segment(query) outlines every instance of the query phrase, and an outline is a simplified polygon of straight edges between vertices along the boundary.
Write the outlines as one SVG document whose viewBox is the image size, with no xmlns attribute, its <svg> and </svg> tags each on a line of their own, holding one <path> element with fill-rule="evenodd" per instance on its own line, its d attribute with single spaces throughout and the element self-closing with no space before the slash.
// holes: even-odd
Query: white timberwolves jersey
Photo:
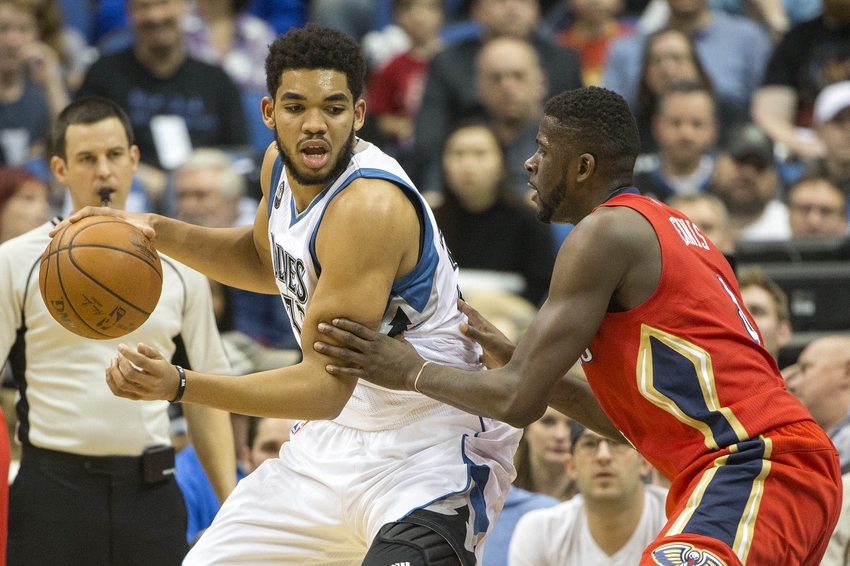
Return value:
<svg viewBox="0 0 850 566">
<path fill-rule="evenodd" d="M 449 255 L 430 209 L 396 161 L 368 142 L 358 140 L 349 165 L 339 178 L 318 195 L 306 210 L 298 214 L 280 156 L 274 164 L 269 202 L 269 231 L 276 279 L 296 336 L 300 342 L 301 326 L 313 292 L 321 275 L 321 266 L 315 255 L 315 238 L 328 204 L 355 179 L 363 177 L 389 180 L 408 193 L 419 206 L 424 226 L 424 244 L 418 263 L 411 272 L 394 282 L 379 331 L 393 336 L 405 330 L 405 337 L 426 360 L 471 369 L 479 369 L 480 347 L 460 334 L 458 327 L 463 318 L 456 305 L 458 295 L 456 266 Z M 417 393 L 391 391 L 361 380 L 336 423 L 364 430 L 396 429 L 426 416 L 464 414 L 456 409 Z"/>
</svg>

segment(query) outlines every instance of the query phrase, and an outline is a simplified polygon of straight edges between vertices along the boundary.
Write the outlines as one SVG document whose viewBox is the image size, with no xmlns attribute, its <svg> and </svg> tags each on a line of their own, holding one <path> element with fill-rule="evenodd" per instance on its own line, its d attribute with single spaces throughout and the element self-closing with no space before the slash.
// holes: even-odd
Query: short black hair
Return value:
<svg viewBox="0 0 850 566">
<path fill-rule="evenodd" d="M 123 126 L 129 145 L 134 145 L 134 134 L 128 115 L 115 101 L 99 96 L 85 96 L 75 100 L 63 109 L 57 118 L 52 130 L 51 139 L 51 146 L 52 154 L 66 160 L 66 133 L 69 126 L 76 124 L 93 124 L 109 118 L 117 118 Z"/>
<path fill-rule="evenodd" d="M 326 69 L 338 71 L 346 75 L 348 87 L 355 101 L 361 97 L 367 69 L 360 47 L 355 40 L 342 32 L 331 28 L 324 27 L 309 22 L 304 28 L 292 28 L 285 34 L 278 37 L 270 46 L 266 64 L 267 88 L 270 96 L 274 100 L 281 81 L 281 76 L 286 70 L 297 69 Z"/>
<path fill-rule="evenodd" d="M 713 89 L 708 85 L 701 81 L 695 80 L 684 80 L 677 81 L 670 85 L 658 94 L 655 110 L 653 115 L 660 115 L 665 102 L 670 97 L 679 94 L 688 94 L 701 93 L 706 95 L 711 102 L 712 108 L 712 115 L 716 121 L 718 119 L 718 108 L 717 99 Z"/>
<path fill-rule="evenodd" d="M 584 87 L 566 91 L 550 99 L 544 107 L 544 116 L 553 118 L 559 128 L 570 131 L 565 137 L 577 151 L 591 154 L 604 165 L 608 177 L 620 176 L 627 172 L 630 176 L 637 156 L 640 152 L 640 140 L 636 122 L 624 98 L 610 90 L 598 87 Z"/>
</svg>

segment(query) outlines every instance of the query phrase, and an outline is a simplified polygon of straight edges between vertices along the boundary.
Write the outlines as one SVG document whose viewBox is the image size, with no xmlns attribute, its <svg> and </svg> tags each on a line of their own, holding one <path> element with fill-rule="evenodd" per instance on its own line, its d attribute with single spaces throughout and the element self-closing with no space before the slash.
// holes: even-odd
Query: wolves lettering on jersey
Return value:
<svg viewBox="0 0 850 566">
<path fill-rule="evenodd" d="M 294 257 L 274 241 L 274 237 L 272 234 L 274 274 L 277 280 L 287 291 L 281 295 L 284 302 L 294 330 L 300 335 L 305 315 L 305 306 L 308 300 L 309 293 L 305 281 L 305 265 L 302 259 Z"/>
</svg>

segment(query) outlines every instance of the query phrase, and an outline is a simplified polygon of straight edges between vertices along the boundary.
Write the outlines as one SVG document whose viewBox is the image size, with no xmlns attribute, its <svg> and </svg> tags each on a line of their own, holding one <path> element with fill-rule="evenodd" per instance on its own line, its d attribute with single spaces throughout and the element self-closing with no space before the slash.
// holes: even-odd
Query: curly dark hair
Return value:
<svg viewBox="0 0 850 566">
<path fill-rule="evenodd" d="M 578 151 L 591 154 L 604 165 L 609 177 L 615 177 L 627 172 L 631 174 L 637 156 L 640 152 L 640 140 L 636 122 L 625 100 L 613 91 L 598 87 L 585 87 L 566 91 L 550 99 L 543 108 L 545 116 L 553 118 L 560 129 L 566 130 L 564 138 Z"/>
<path fill-rule="evenodd" d="M 323 27 L 309 22 L 304 28 L 292 28 L 285 34 L 278 37 L 269 47 L 269 54 L 266 60 L 267 89 L 271 97 L 275 98 L 284 71 L 292 69 L 328 69 L 338 71 L 346 75 L 348 87 L 355 101 L 361 97 L 366 73 L 366 64 L 358 44 L 354 39 L 335 29 Z"/>
</svg>

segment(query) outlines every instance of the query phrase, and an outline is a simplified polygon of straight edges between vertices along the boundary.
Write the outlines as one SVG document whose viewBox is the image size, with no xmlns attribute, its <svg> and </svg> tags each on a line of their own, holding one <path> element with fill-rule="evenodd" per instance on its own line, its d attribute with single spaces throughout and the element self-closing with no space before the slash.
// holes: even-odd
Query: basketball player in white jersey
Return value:
<svg viewBox="0 0 850 566">
<path fill-rule="evenodd" d="M 150 235 L 158 248 L 226 285 L 281 295 L 303 349 L 303 361 L 294 366 L 236 378 L 185 371 L 185 377 L 147 345 L 119 347 L 119 355 L 107 371 L 107 382 L 117 395 L 137 399 L 182 399 L 245 414 L 300 419 L 278 459 L 268 460 L 240 484 L 185 561 L 189 565 L 231 564 L 474 565 L 481 557 L 483 540 L 498 514 L 514 472 L 511 460 L 520 432 L 504 423 L 472 415 L 413 392 L 397 393 L 353 379 L 332 377 L 324 369 L 331 360 L 313 349 L 319 322 L 341 315 L 364 321 L 390 336 L 403 332 L 427 360 L 479 369 L 480 348 L 460 334 L 456 268 L 443 243 L 431 212 L 397 162 L 354 134 L 364 124 L 365 104 L 361 97 L 365 67 L 357 42 L 334 30 L 310 25 L 277 38 L 267 60 L 269 97 L 262 101 L 263 117 L 277 139 L 266 152 L 262 170 L 263 197 L 253 228 L 215 229 L 189 225 L 164 217 L 88 209 L 69 220 L 96 213 L 112 213 L 132 220 Z"/>
</svg>

